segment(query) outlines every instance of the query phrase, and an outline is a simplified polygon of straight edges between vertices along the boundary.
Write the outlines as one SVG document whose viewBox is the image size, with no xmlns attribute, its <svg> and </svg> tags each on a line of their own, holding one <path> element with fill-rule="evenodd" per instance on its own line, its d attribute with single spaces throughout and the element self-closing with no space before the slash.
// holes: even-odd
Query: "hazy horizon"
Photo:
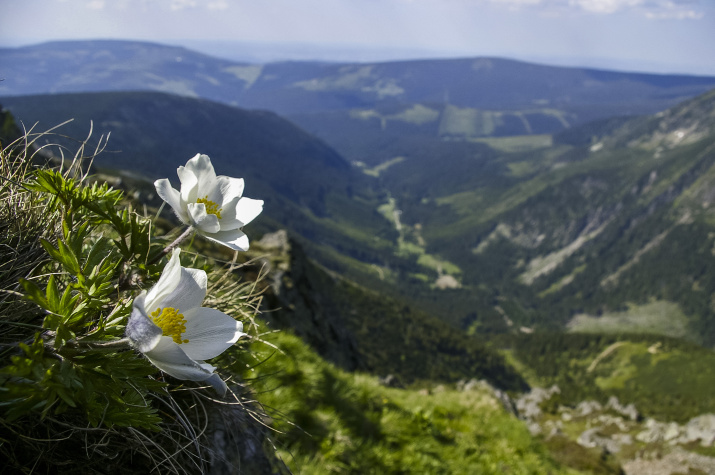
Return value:
<svg viewBox="0 0 715 475">
<path fill-rule="evenodd" d="M 170 41 L 124 38 L 78 38 L 76 39 L 39 39 L 20 42 L 0 42 L 0 48 L 12 48 L 31 47 L 46 43 L 81 41 L 131 41 L 151 43 L 184 48 L 213 57 L 239 62 L 260 64 L 286 61 L 340 63 L 371 63 L 442 59 L 453 59 L 483 57 L 501 58 L 550 66 L 608 70 L 621 72 L 674 75 L 715 76 L 715 69 L 711 72 L 684 71 L 670 65 L 653 61 L 618 59 L 602 57 L 573 57 L 538 55 L 519 56 L 521 55 L 495 54 L 471 55 L 467 53 L 424 49 L 394 48 L 366 48 L 359 45 L 327 45 L 321 44 L 252 42 L 240 41 L 192 40 L 176 40 Z"/>
<path fill-rule="evenodd" d="M 268 62 L 286 60 L 365 62 L 458 57 L 500 57 L 553 65 L 667 74 L 715 75 L 715 2 L 696 0 L 386 0 L 305 0 L 299 3 L 288 0 L 266 0 L 262 2 L 248 2 L 241 0 L 116 0 L 28 0 L 21 2 L 4 2 L 0 8 L 0 46 L 13 47 L 57 40 L 109 39 L 146 41 L 181 46 L 214 56 L 249 62 Z M 234 45 L 242 45 L 247 51 L 235 51 Z"/>
</svg>

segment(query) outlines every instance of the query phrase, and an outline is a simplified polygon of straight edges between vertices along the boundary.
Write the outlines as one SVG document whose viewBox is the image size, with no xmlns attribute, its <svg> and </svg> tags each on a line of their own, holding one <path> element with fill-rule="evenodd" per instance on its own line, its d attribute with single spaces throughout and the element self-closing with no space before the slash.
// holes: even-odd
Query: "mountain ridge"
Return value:
<svg viewBox="0 0 715 475">
<path fill-rule="evenodd" d="M 52 92 L 73 92 L 93 90 L 148 89 L 210 99 L 246 108 L 264 108 L 283 114 L 302 114 L 312 112 L 388 106 L 396 100 L 403 104 L 451 104 L 459 107 L 501 110 L 550 107 L 563 108 L 566 115 L 575 115 L 575 123 L 610 115 L 655 112 L 715 86 L 715 77 L 618 72 L 595 69 L 549 66 L 500 58 L 474 58 L 417 60 L 371 63 L 336 63 L 290 62 L 250 64 L 215 58 L 183 48 L 150 43 L 115 40 L 48 42 L 37 46 L 0 49 L 0 61 L 6 81 L 0 85 L 0 95 L 22 95 Z M 596 106 L 607 109 L 598 112 Z"/>
</svg>

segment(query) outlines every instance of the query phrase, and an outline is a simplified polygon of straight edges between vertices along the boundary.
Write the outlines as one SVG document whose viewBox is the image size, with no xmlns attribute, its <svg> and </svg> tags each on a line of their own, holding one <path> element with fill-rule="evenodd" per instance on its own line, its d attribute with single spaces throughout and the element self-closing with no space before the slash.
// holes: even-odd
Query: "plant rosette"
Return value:
<svg viewBox="0 0 715 475">
<path fill-rule="evenodd" d="M 244 335 L 242 323 L 218 310 L 201 306 L 207 291 L 207 274 L 202 270 L 180 266 L 180 249 L 176 248 L 157 283 L 148 291 L 144 291 L 134 299 L 132 312 L 126 328 L 126 335 L 133 347 L 142 353 L 156 367 L 175 378 L 194 381 L 202 381 L 213 386 L 220 395 L 225 395 L 227 388 L 225 382 L 213 371 L 217 368 L 203 361 L 219 355 L 234 344 Z"/>
<path fill-rule="evenodd" d="M 181 185 L 179 191 L 172 187 L 168 179 L 159 179 L 154 184 L 159 196 L 171 206 L 182 222 L 194 228 L 208 239 L 238 251 L 246 251 L 249 247 L 249 240 L 241 228 L 260 214 L 263 208 L 263 201 L 242 197 L 244 186 L 244 179 L 216 175 L 209 156 L 202 154 L 197 154 L 177 170 Z"/>
</svg>

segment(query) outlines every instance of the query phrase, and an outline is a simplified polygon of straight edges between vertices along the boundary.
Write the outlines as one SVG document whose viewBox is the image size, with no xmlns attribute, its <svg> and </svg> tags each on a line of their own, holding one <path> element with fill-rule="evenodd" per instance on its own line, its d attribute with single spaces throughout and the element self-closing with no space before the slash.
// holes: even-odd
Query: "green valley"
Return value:
<svg viewBox="0 0 715 475">
<path fill-rule="evenodd" d="M 245 178 L 246 196 L 266 201 L 261 216 L 246 227 L 252 249 L 234 256 L 199 237 L 185 244 L 185 249 L 206 255 L 204 267 L 237 259 L 241 265 L 226 279 L 255 289 L 260 315 L 245 321 L 253 337 L 214 361 L 246 399 L 252 423 L 245 425 L 271 467 L 266 473 L 567 473 L 644 475 L 658 466 L 682 465 L 680 473 L 715 473 L 715 129 L 715 78 L 650 75 L 543 66 L 495 58 L 356 64 L 307 63 L 236 64 L 161 45 L 100 41 L 79 44 L 49 44 L 31 49 L 51 66 L 66 48 L 76 61 L 76 81 L 33 75 L 22 48 L 0 51 L 27 81 L 23 87 L 0 83 L 0 103 L 4 108 L 0 141 L 5 145 L 19 134 L 15 121 L 37 135 L 35 161 L 61 163 L 85 141 L 85 173 L 125 192 L 123 204 L 155 220 L 155 236 L 170 237 L 178 221 L 153 188 L 153 180 L 164 177 L 177 184 L 177 168 L 197 152 L 209 154 L 218 173 Z M 38 265 L 33 278 L 50 288 L 48 272 Z M 8 347 L 3 365 L 20 350 Z M 94 65 L 86 51 L 102 52 Z"/>
</svg>

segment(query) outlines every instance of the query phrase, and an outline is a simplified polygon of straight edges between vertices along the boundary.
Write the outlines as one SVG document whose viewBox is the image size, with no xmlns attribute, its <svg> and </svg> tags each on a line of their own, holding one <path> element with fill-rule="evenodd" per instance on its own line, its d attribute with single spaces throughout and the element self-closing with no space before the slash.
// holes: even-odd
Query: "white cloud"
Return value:
<svg viewBox="0 0 715 475">
<path fill-rule="evenodd" d="M 545 3 L 544 0 L 488 0 L 493 3 L 497 3 L 511 6 L 532 5 L 536 5 L 540 4 Z"/>
<path fill-rule="evenodd" d="M 92 10 L 100 10 L 104 9 L 105 5 L 105 1 L 103 0 L 91 0 L 86 4 L 87 8 L 88 8 Z"/>
<path fill-rule="evenodd" d="M 210 10 L 224 10 L 228 9 L 229 6 L 227 1 L 225 0 L 215 0 L 207 3 L 206 7 Z"/>
<path fill-rule="evenodd" d="M 676 20 L 694 19 L 698 20 L 704 18 L 704 13 L 692 10 L 673 10 L 675 11 L 647 12 L 646 13 L 646 17 L 650 19 L 678 19 Z"/>
<path fill-rule="evenodd" d="M 646 11 L 646 17 L 650 19 L 676 19 L 680 20 L 689 19 L 700 19 L 704 17 L 704 12 L 697 9 L 699 3 L 697 0 L 693 1 L 674 1 L 659 1 L 660 9 L 656 11 Z"/>
<path fill-rule="evenodd" d="M 553 15 L 558 13 L 579 12 L 593 14 L 612 14 L 622 12 L 634 12 L 650 19 L 701 19 L 704 15 L 704 0 L 470 0 L 476 4 L 491 4 L 505 7 L 511 10 L 519 10 L 531 8 L 535 9 L 542 13 Z"/>
<path fill-rule="evenodd" d="M 197 4 L 196 0 L 171 0 L 170 9 L 173 11 L 182 10 L 186 8 L 194 8 Z"/>
<path fill-rule="evenodd" d="M 628 9 L 639 6 L 644 5 L 644 0 L 569 0 L 569 4 L 575 6 L 579 7 L 587 11 L 597 13 L 614 13 L 620 10 Z"/>
</svg>

